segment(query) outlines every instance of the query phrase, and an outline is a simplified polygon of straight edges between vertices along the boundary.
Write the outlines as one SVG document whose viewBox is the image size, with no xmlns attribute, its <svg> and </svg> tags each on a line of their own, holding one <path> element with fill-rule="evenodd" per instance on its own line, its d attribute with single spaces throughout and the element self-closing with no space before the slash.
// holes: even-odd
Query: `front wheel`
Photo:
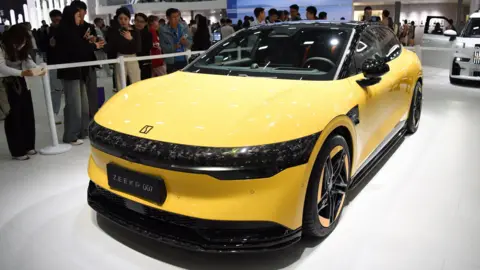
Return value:
<svg viewBox="0 0 480 270">
<path fill-rule="evenodd" d="M 411 134 L 415 133 L 418 129 L 420 119 L 421 115 L 423 100 L 423 93 L 422 84 L 419 82 L 417 82 L 413 95 L 409 112 L 409 116 L 407 120 L 407 134 Z"/>
<path fill-rule="evenodd" d="M 304 234 L 316 237 L 325 237 L 331 233 L 336 226 L 346 200 L 347 192 L 350 181 L 350 151 L 346 141 L 341 135 L 334 135 L 327 140 L 320 151 L 315 162 L 309 181 L 304 208 L 302 229 Z"/>
</svg>

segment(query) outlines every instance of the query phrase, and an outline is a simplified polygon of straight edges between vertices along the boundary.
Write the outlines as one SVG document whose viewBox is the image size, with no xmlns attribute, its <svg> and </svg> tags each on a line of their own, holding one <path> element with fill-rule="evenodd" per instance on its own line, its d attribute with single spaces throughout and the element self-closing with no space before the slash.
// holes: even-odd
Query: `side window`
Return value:
<svg viewBox="0 0 480 270">
<path fill-rule="evenodd" d="M 365 60 L 377 57 L 382 56 L 382 51 L 379 46 L 379 42 L 377 42 L 377 38 L 374 32 L 369 28 L 363 32 L 358 42 L 354 53 L 353 58 L 350 64 L 350 74 L 355 75 L 361 73 L 362 64 Z"/>
<path fill-rule="evenodd" d="M 376 33 L 374 34 L 378 37 L 379 45 L 382 51 L 381 56 L 386 58 L 387 62 L 391 61 L 399 56 L 401 52 L 401 47 L 399 41 L 390 29 L 383 27 L 378 27 L 371 29 Z"/>
</svg>

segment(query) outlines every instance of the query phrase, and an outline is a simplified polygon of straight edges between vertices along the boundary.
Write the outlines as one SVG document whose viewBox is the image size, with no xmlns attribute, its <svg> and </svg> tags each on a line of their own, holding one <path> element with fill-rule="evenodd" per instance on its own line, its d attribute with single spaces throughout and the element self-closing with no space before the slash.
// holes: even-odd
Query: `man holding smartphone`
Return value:
<svg viewBox="0 0 480 270">
<path fill-rule="evenodd" d="M 189 34 L 188 28 L 183 25 L 180 21 L 180 14 L 179 9 L 171 8 L 166 11 L 167 18 L 169 20 L 167 24 L 160 28 L 160 45 L 164 54 L 172 53 L 177 53 L 184 52 L 191 47 L 192 42 L 192 38 Z M 166 58 L 165 61 L 167 65 L 167 73 L 172 73 L 179 70 L 183 69 L 187 64 L 187 60 L 186 56 L 178 56 L 171 58 Z"/>
<path fill-rule="evenodd" d="M 88 66 L 90 67 L 83 67 L 82 69 L 83 79 L 86 85 L 89 105 L 89 112 L 91 119 L 96 114 L 99 108 L 98 102 L 98 98 L 97 81 L 96 67 Z M 81 32 L 83 35 L 84 42 L 93 43 L 98 42 L 97 35 L 95 30 L 95 26 L 85 21 L 85 17 L 87 13 L 87 6 L 84 2 L 77 0 L 71 1 L 71 6 L 74 6 L 80 13 L 81 20 L 80 25 Z M 82 61 L 96 61 L 97 59 L 95 52 L 96 51 L 92 45 L 91 47 L 87 47 L 91 50 L 85 55 L 89 56 Z"/>
</svg>

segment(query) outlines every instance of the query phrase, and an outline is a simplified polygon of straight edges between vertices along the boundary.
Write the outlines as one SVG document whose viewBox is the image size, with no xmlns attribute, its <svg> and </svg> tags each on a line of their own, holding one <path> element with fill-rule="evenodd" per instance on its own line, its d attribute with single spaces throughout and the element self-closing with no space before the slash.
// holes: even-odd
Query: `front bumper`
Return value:
<svg viewBox="0 0 480 270">
<path fill-rule="evenodd" d="M 480 63 L 475 63 L 472 56 L 474 52 L 473 48 L 466 48 L 459 51 L 454 54 L 452 59 L 450 63 L 450 77 L 453 79 L 465 80 L 474 81 L 480 81 Z"/>
<path fill-rule="evenodd" d="M 301 228 L 293 230 L 272 222 L 254 221 L 226 221 L 208 220 L 189 217 L 168 212 L 138 203 L 119 196 L 97 185 L 91 181 L 88 190 L 88 203 L 95 211 L 116 223 L 139 234 L 167 244 L 191 250 L 205 252 L 256 252 L 282 249 L 299 241 L 301 237 Z"/>
</svg>

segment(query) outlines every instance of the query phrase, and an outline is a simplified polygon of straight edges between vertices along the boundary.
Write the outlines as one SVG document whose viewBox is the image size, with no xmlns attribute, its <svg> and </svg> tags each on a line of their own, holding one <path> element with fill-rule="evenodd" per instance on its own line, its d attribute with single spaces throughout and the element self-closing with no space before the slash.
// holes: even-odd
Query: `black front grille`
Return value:
<svg viewBox="0 0 480 270">
<path fill-rule="evenodd" d="M 88 193 L 88 200 L 91 207 L 102 215 L 127 228 L 150 238 L 169 244 L 189 249 L 200 251 L 223 252 L 237 252 L 269 250 L 284 248 L 300 240 L 301 230 L 290 230 L 280 225 L 270 222 L 236 221 L 225 221 L 207 220 L 189 217 L 172 213 L 141 205 L 137 205 L 134 210 L 128 208 L 127 204 L 138 204 L 114 194 L 90 182 Z"/>
</svg>

